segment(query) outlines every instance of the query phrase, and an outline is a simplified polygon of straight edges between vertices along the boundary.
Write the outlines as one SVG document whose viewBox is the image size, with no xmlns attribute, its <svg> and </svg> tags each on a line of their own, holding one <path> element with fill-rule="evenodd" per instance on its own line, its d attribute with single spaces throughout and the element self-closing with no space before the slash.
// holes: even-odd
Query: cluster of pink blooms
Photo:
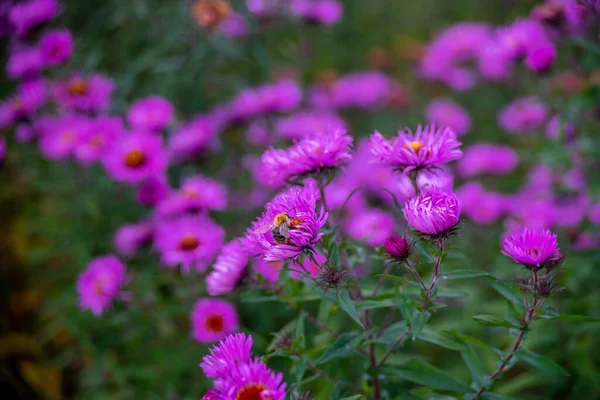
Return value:
<svg viewBox="0 0 600 400">
<path fill-rule="evenodd" d="M 270 19 L 276 16 L 287 13 L 304 21 L 311 24 L 332 25 L 338 22 L 342 16 L 343 10 L 342 3 L 338 0 L 246 0 L 246 5 L 250 13 L 261 19 Z"/>
<path fill-rule="evenodd" d="M 509 78 L 517 61 L 523 60 L 526 67 L 532 71 L 543 72 L 551 67 L 556 57 L 556 32 L 564 27 L 567 32 L 574 35 L 580 34 L 592 19 L 591 10 L 575 0 L 549 0 L 532 11 L 530 18 L 517 20 L 506 26 L 495 27 L 485 23 L 465 22 L 457 24 L 441 32 L 429 43 L 420 64 L 421 75 L 426 79 L 442 82 L 455 90 L 462 91 L 471 89 L 477 83 L 478 75 L 486 79 L 495 81 Z M 550 10 L 557 15 L 547 15 Z"/>
<path fill-rule="evenodd" d="M 271 371 L 260 358 L 252 357 L 251 353 L 253 341 L 251 336 L 241 333 L 228 336 L 210 350 L 210 355 L 205 356 L 200 365 L 206 376 L 214 379 L 212 388 L 203 396 L 203 400 L 227 400 L 231 399 L 242 400 L 259 399 L 282 400 L 286 398 L 285 390 L 287 385 L 283 381 L 283 374 Z"/>
</svg>

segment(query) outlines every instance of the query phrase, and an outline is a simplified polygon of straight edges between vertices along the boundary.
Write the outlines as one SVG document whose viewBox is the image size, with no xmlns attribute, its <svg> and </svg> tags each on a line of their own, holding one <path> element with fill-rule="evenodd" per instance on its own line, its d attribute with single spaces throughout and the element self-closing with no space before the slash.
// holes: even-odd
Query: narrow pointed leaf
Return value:
<svg viewBox="0 0 600 400">
<path fill-rule="evenodd" d="M 437 389 L 454 392 L 463 393 L 472 390 L 465 384 L 464 384 L 442 370 L 429 364 L 413 360 L 403 365 L 391 368 L 385 368 L 381 371 L 392 377 L 398 377 L 422 385 Z"/>
<path fill-rule="evenodd" d="M 327 348 L 321 357 L 316 364 L 321 364 L 337 358 L 344 358 L 352 355 L 357 352 L 355 348 L 359 341 L 358 336 L 360 335 L 356 332 L 350 332 L 341 334 L 332 345 Z"/>
<path fill-rule="evenodd" d="M 543 356 L 530 351 L 530 350 L 523 348 L 516 354 L 518 358 L 539 369 L 545 372 L 566 376 L 570 376 L 569 372 L 549 358 Z"/>
<path fill-rule="evenodd" d="M 469 270 L 464 269 L 460 270 L 454 270 L 442 275 L 443 279 L 451 280 L 458 279 L 466 279 L 480 277 L 485 276 L 489 276 L 489 273 L 484 271 L 478 270 Z"/>
<path fill-rule="evenodd" d="M 354 304 L 351 299 L 347 289 L 344 288 L 339 291 L 338 299 L 340 307 L 358 324 L 363 328 L 365 327 L 362 322 Z"/>
</svg>

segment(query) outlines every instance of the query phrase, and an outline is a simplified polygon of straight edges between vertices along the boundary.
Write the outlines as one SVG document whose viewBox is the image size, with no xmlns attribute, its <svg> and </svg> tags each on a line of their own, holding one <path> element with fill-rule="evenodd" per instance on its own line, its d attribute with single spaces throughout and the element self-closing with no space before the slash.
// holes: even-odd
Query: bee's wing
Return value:
<svg viewBox="0 0 600 400">
<path fill-rule="evenodd" d="M 255 233 L 261 234 L 267 232 L 273 228 L 273 223 L 268 223 L 261 226 L 254 230 Z"/>
<path fill-rule="evenodd" d="M 279 233 L 283 236 L 287 238 L 289 238 L 290 237 L 289 232 L 289 225 L 286 223 L 285 223 L 280 226 L 279 227 Z"/>
</svg>

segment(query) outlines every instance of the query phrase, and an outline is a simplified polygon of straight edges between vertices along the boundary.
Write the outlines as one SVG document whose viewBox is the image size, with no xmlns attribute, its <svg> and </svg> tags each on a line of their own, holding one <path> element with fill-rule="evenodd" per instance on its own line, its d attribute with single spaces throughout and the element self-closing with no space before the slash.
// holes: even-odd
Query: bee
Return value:
<svg viewBox="0 0 600 400">
<path fill-rule="evenodd" d="M 289 233 L 290 229 L 301 222 L 296 218 L 290 218 L 287 213 L 280 213 L 275 216 L 273 222 L 264 225 L 256 229 L 255 232 L 260 233 L 264 233 L 270 230 L 274 241 L 278 244 L 289 244 L 290 235 Z"/>
</svg>

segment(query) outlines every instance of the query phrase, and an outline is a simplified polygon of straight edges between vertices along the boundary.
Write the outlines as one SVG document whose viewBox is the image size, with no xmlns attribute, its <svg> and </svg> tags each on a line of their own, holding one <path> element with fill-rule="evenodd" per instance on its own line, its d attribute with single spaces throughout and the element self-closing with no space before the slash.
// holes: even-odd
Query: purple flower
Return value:
<svg viewBox="0 0 600 400">
<path fill-rule="evenodd" d="M 532 70 L 538 72 L 543 72 L 550 68 L 556 57 L 556 49 L 552 43 L 547 43 L 531 49 L 530 49 L 525 60 L 527 67 Z"/>
<path fill-rule="evenodd" d="M 225 300 L 217 299 L 205 298 L 197 301 L 191 314 L 192 334 L 193 338 L 199 342 L 204 343 L 219 341 L 238 330 L 238 316 L 234 306 Z"/>
<path fill-rule="evenodd" d="M 12 79 L 22 79 L 34 77 L 37 77 L 44 68 L 44 62 L 41 51 L 38 47 L 26 47 L 24 46 L 16 48 L 11 52 L 10 57 L 6 65 L 6 72 L 8 77 Z"/>
<path fill-rule="evenodd" d="M 149 177 L 143 181 L 137 190 L 137 199 L 140 204 L 149 207 L 153 207 L 165 200 L 169 194 L 170 188 L 166 177 L 161 175 L 157 175 Z"/>
<path fill-rule="evenodd" d="M 214 384 L 226 399 L 247 400 L 254 399 L 285 400 L 286 396 L 285 392 L 286 384 L 282 383 L 283 375 L 280 373 L 277 374 L 270 370 L 266 366 L 262 361 L 255 359 L 239 366 L 230 378 L 218 379 Z"/>
<path fill-rule="evenodd" d="M 561 257 L 556 235 L 547 229 L 532 229 L 525 227 L 520 230 L 505 237 L 502 242 L 502 253 L 507 256 L 512 258 L 515 263 L 523 264 L 527 268 L 533 270 L 537 270 L 543 267 L 543 264 L 553 261 L 558 261 Z"/>
<path fill-rule="evenodd" d="M 184 271 L 188 271 L 193 267 L 200 272 L 204 272 L 222 246 L 225 234 L 223 228 L 215 223 L 207 217 L 202 215 L 180 217 L 176 219 L 157 223 L 154 238 L 154 245 L 160 254 L 163 264 L 169 267 L 174 267 L 181 265 Z"/>
<path fill-rule="evenodd" d="M 4 128 L 8 127 L 20 119 L 32 117 L 30 116 L 43 106 L 46 100 L 46 82 L 42 79 L 30 79 L 22 82 L 17 89 L 16 93 L 12 97 L 0 104 L 0 128 Z"/>
<path fill-rule="evenodd" d="M 329 215 L 322 209 L 317 213 L 316 206 L 319 197 L 317 189 L 313 186 L 300 188 L 291 188 L 277 195 L 271 202 L 266 205 L 262 216 L 255 221 L 247 232 L 244 243 L 249 254 L 253 256 L 260 256 L 269 261 L 296 259 L 305 251 L 312 251 L 322 235 L 319 231 L 323 228 Z M 282 232 L 281 227 L 285 225 L 286 229 Z M 276 236 L 272 233 L 276 227 Z"/>
<path fill-rule="evenodd" d="M 53 31 L 46 33 L 42 39 L 41 38 L 40 48 L 43 61 L 46 65 L 55 66 L 60 64 L 69 59 L 74 49 L 74 42 L 70 32 L 67 30 L 61 30 L 59 31 Z"/>
<path fill-rule="evenodd" d="M 346 164 L 352 157 L 350 152 L 353 140 L 345 131 L 339 129 L 321 133 L 317 133 L 300 141 L 286 150 L 270 148 L 261 156 L 261 163 L 259 170 L 261 182 L 268 186 L 277 187 L 282 185 L 289 180 L 315 173 L 319 173 L 325 170 Z"/>
<path fill-rule="evenodd" d="M 447 191 L 451 191 L 453 187 L 454 177 L 450 171 L 446 168 L 440 168 L 433 170 L 425 170 L 420 172 L 417 177 L 417 186 L 419 190 L 428 190 L 432 187 L 436 187 Z M 407 176 L 405 179 L 410 180 Z M 413 195 L 414 197 L 414 190 Z"/>
<path fill-rule="evenodd" d="M 410 255 L 411 247 L 411 243 L 401 236 L 394 234 L 386 238 L 383 245 L 388 255 L 393 259 L 399 261 L 403 261 Z"/>
<path fill-rule="evenodd" d="M 292 14 L 301 18 L 302 18 L 309 23 L 316 24 L 332 25 L 339 21 L 342 15 L 343 10 L 342 6 L 338 0 L 292 0 L 290 7 Z"/>
<path fill-rule="evenodd" d="M 461 206 L 456 196 L 453 192 L 447 192 L 437 188 L 433 188 L 428 192 L 422 192 L 406 202 L 403 208 L 404 217 L 409 225 L 420 233 L 433 236 L 446 233 L 453 229 L 458 223 L 460 218 Z"/>
<path fill-rule="evenodd" d="M 587 209 L 588 209 L 590 201 L 589 197 L 585 194 L 573 194 L 575 195 L 562 196 L 555 199 L 554 204 L 555 213 L 554 224 L 555 226 L 569 228 L 577 228 L 585 218 Z"/>
<path fill-rule="evenodd" d="M 225 36 L 232 39 L 242 38 L 248 35 L 248 27 L 245 19 L 240 13 L 232 12 L 227 19 L 224 20 L 219 27 L 219 29 L 223 34 Z"/>
<path fill-rule="evenodd" d="M 395 226 L 394 217 L 390 214 L 381 210 L 372 208 L 372 209 L 358 210 L 346 219 L 345 229 L 352 238 L 358 241 L 365 241 L 366 245 L 372 247 L 376 247 L 381 246 L 386 238 L 394 232 Z"/>
<path fill-rule="evenodd" d="M 316 277 L 321 271 L 321 266 L 324 265 L 328 258 L 319 252 L 315 252 L 313 256 L 314 262 L 310 257 L 306 257 L 299 263 L 295 263 L 292 267 L 290 273 L 290 278 L 297 280 L 303 280 L 307 274 L 311 277 Z"/>
<path fill-rule="evenodd" d="M 279 119 L 275 122 L 274 130 L 280 135 L 288 139 L 301 139 L 312 135 L 316 132 L 320 132 L 333 131 L 338 129 L 343 130 L 347 128 L 346 123 L 339 116 L 332 112 L 312 110 L 308 110 L 295 113 Z"/>
<path fill-rule="evenodd" d="M 596 225 L 600 225 L 600 203 L 596 203 L 592 205 L 591 205 L 588 210 L 588 218 L 592 223 Z"/>
<path fill-rule="evenodd" d="M 132 257 L 144 244 L 149 242 L 152 238 L 153 232 L 153 223 L 149 221 L 143 221 L 143 222 L 132 224 L 123 224 L 115 233 L 113 242 L 116 249 L 119 254 L 125 257 Z"/>
<path fill-rule="evenodd" d="M 554 28 L 561 31 L 565 31 L 570 34 L 578 35 L 582 33 L 590 21 L 593 14 L 592 8 L 595 7 L 597 11 L 600 7 L 600 3 L 590 4 L 586 6 L 585 2 L 576 0 L 547 0 L 547 1 L 535 7 L 531 13 L 532 18 L 542 23 L 546 23 L 550 28 Z"/>
<path fill-rule="evenodd" d="M 273 16 L 279 12 L 283 4 L 283 0 L 246 0 L 246 5 L 250 13 L 255 15 L 260 18 L 268 18 Z"/>
<path fill-rule="evenodd" d="M 431 101 L 427 106 L 425 110 L 425 115 L 428 122 L 440 126 L 445 126 L 449 127 L 459 136 L 465 135 L 471 129 L 471 118 L 467 111 L 457 103 L 447 98 L 438 98 Z"/>
<path fill-rule="evenodd" d="M 83 309 L 89 309 L 93 314 L 97 316 L 103 313 L 112 303 L 114 298 L 119 295 L 123 286 L 126 282 L 126 272 L 124 264 L 114 255 L 99 257 L 91 261 L 85 271 L 79 275 L 77 282 L 77 289 L 79 300 L 79 307 Z"/>
<path fill-rule="evenodd" d="M 542 125 L 548 116 L 548 112 L 546 106 L 540 102 L 537 98 L 533 97 L 519 98 L 502 109 L 499 115 L 498 121 L 501 127 L 507 132 L 513 134 L 528 134 L 532 133 Z"/>
<path fill-rule="evenodd" d="M 382 105 L 388 102 L 390 98 L 394 84 L 393 80 L 387 75 L 378 71 L 362 71 L 345 75 L 334 82 L 329 95 L 332 106 L 339 109 L 357 107 L 355 108 L 371 109 Z"/>
<path fill-rule="evenodd" d="M 480 225 L 488 225 L 495 222 L 503 215 L 506 210 L 506 200 L 504 196 L 499 194 L 487 191 L 479 182 L 468 182 L 458 189 L 456 193 L 462 207 L 462 210 L 470 220 Z"/>
<path fill-rule="evenodd" d="M 430 167 L 456 160 L 462 156 L 462 151 L 458 148 L 461 144 L 457 139 L 455 134 L 450 128 L 436 129 L 435 125 L 427 125 L 423 128 L 420 124 L 415 134 L 407 128 L 398 132 L 398 136 L 390 141 L 386 139 L 377 131 L 370 137 L 371 151 L 376 161 L 402 170 L 406 173 L 412 170 Z"/>
<path fill-rule="evenodd" d="M 463 91 L 472 88 L 477 81 L 474 72 L 464 66 L 468 63 L 477 60 L 481 53 L 492 36 L 492 29 L 488 24 L 466 22 L 457 24 L 439 33 L 429 44 L 420 62 L 420 71 L 422 76 L 429 80 L 442 82 L 456 90 Z"/>
<path fill-rule="evenodd" d="M 15 30 L 18 36 L 24 36 L 33 28 L 55 17 L 58 12 L 59 8 L 57 0 L 32 0 L 14 5 L 10 10 L 9 19 Z"/>
<path fill-rule="evenodd" d="M 214 120 L 209 116 L 198 116 L 181 127 L 169 138 L 168 145 L 168 149 L 171 157 L 179 161 L 186 160 L 203 152 L 210 149 L 214 149 L 218 144 L 217 133 L 218 135 L 217 127 Z"/>
<path fill-rule="evenodd" d="M 519 156 L 516 151 L 509 146 L 486 143 L 478 143 L 465 149 L 463 157 L 457 162 L 457 171 L 460 176 L 464 178 L 469 178 L 484 174 L 505 175 L 514 171 L 518 164 L 519 160 Z"/>
<path fill-rule="evenodd" d="M 273 142 L 271 133 L 266 121 L 267 120 L 262 119 L 260 120 L 256 120 L 251 122 L 247 128 L 245 137 L 248 142 L 253 144 L 260 145 L 268 145 Z"/>
<path fill-rule="evenodd" d="M 291 111 L 299 105 L 302 99 L 302 91 L 298 84 L 292 80 L 287 79 L 274 83 L 267 84 L 254 88 L 249 88 L 239 93 L 230 103 L 227 107 L 229 118 L 231 122 L 244 122 L 252 118 L 262 115 L 278 112 L 284 112 Z"/>
<path fill-rule="evenodd" d="M 87 128 L 78 138 L 75 148 L 75 154 L 78 160 L 85 164 L 93 163 L 102 159 L 110 148 L 124 132 L 123 124 L 120 118 L 116 117 L 101 116 L 88 122 Z"/>
<path fill-rule="evenodd" d="M 167 158 L 162 145 L 162 138 L 155 134 L 143 132 L 132 132 L 121 136 L 114 145 L 103 160 L 104 166 L 108 174 L 115 180 L 127 182 L 139 182 L 150 177 L 163 174 L 167 166 Z"/>
<path fill-rule="evenodd" d="M 208 210 L 223 210 L 227 203 L 227 191 L 225 186 L 217 181 L 200 175 L 196 175 L 184 179 L 179 190 L 172 193 L 166 198 L 158 204 L 157 213 L 163 217 L 168 217 L 188 212 L 205 212 Z"/>
<path fill-rule="evenodd" d="M 247 364 L 250 360 L 253 341 L 251 334 L 247 336 L 243 333 L 237 333 L 228 336 L 221 340 L 219 344 L 210 349 L 210 355 L 204 356 L 200 366 L 207 377 L 216 378 L 226 378 L 240 365 Z"/>
<path fill-rule="evenodd" d="M 89 77 L 85 77 L 79 74 L 77 74 L 66 80 L 57 81 L 54 87 L 54 97 L 58 104 L 68 109 L 74 109 L 79 111 L 92 112 L 106 111 L 110 103 L 110 98 L 114 89 L 114 84 L 112 80 L 100 74 L 94 74 Z"/>
<path fill-rule="evenodd" d="M 42 154 L 47 158 L 53 160 L 63 159 L 72 156 L 76 146 L 80 139 L 89 130 L 89 120 L 78 116 L 64 116 L 56 118 L 44 118 L 41 128 L 42 129 L 39 143 Z"/>
<path fill-rule="evenodd" d="M 151 131 L 155 130 L 159 130 L 170 124 L 173 118 L 174 110 L 170 102 L 166 99 L 160 96 L 150 96 L 138 100 L 130 107 L 127 113 L 127 119 L 129 123 L 134 129 Z"/>
<path fill-rule="evenodd" d="M 267 282 L 272 284 L 277 282 L 279 278 L 280 273 L 284 265 L 284 263 L 280 261 L 268 261 L 258 258 L 260 259 L 255 259 L 253 267 L 255 274 L 260 275 Z"/>
<path fill-rule="evenodd" d="M 208 294 L 212 296 L 216 296 L 232 292 L 238 285 L 244 276 L 248 262 L 248 257 L 240 241 L 236 240 L 223 246 L 215 264 L 206 279 L 207 289 Z"/>
</svg>

